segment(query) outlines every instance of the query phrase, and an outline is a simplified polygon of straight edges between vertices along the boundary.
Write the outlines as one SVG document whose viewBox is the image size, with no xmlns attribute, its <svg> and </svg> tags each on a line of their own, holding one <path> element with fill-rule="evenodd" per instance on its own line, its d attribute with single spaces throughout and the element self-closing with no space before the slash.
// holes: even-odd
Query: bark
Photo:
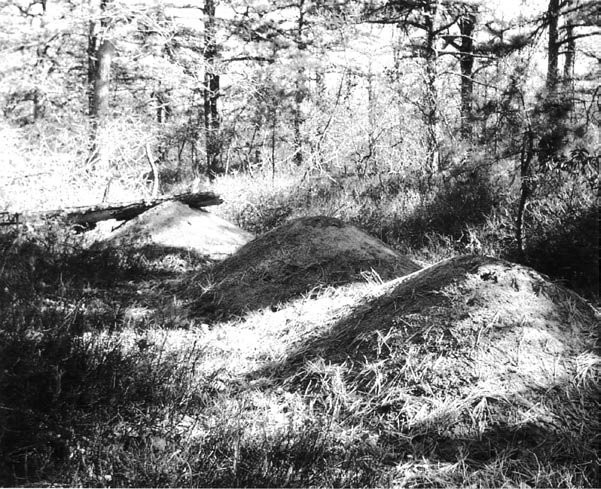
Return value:
<svg viewBox="0 0 601 489">
<path fill-rule="evenodd" d="M 368 69 L 367 81 L 368 123 L 368 155 L 365 161 L 365 165 L 363 169 L 364 174 L 368 174 L 367 167 L 370 159 L 375 158 L 375 146 L 376 116 L 376 98 L 374 84 L 374 76 L 371 64 L 370 62 Z"/>
<path fill-rule="evenodd" d="M 272 115 L 271 139 L 271 162 L 272 178 L 272 182 L 275 178 L 276 168 L 276 160 L 275 162 L 276 154 L 276 131 L 278 119 L 277 116 L 277 112 L 274 108 Z"/>
<path fill-rule="evenodd" d="M 44 113 L 44 108 L 41 95 L 40 97 L 40 92 L 36 87 L 33 94 L 33 117 L 35 122 L 42 117 Z"/>
<path fill-rule="evenodd" d="M 393 72 L 396 97 L 398 120 L 398 138 L 396 145 L 401 145 L 405 137 L 404 130 L 406 114 L 404 103 L 405 99 L 404 88 L 402 81 L 403 74 L 402 71 L 402 65 L 401 50 L 402 52 L 401 26 L 397 26 L 397 35 L 400 37 L 394 41 L 393 50 L 393 56 L 394 70 Z"/>
<path fill-rule="evenodd" d="M 303 145 L 301 128 L 303 123 L 302 106 L 305 96 L 305 73 L 302 61 L 303 52 L 305 49 L 303 38 L 303 34 L 305 26 L 304 9 L 305 0 L 299 0 L 298 6 L 299 12 L 296 29 L 295 38 L 296 45 L 299 51 L 299 58 L 301 61 L 298 65 L 295 83 L 294 110 L 293 118 L 294 140 L 294 155 L 293 160 L 299 167 L 303 162 Z"/>
<path fill-rule="evenodd" d="M 87 68 L 88 104 L 88 115 L 93 118 L 94 112 L 94 85 L 96 69 L 96 65 L 97 43 L 98 41 L 96 33 L 96 23 L 90 19 L 89 24 L 88 38 L 87 55 L 87 59 L 88 63 Z"/>
<path fill-rule="evenodd" d="M 438 115 L 437 105 L 436 72 L 436 64 L 437 60 L 435 22 L 438 11 L 438 4 L 429 1 L 428 4 L 424 7 L 425 13 L 424 27 L 426 34 L 424 53 L 426 68 L 426 80 L 423 115 L 426 128 L 426 146 L 427 158 L 426 162 L 429 183 L 438 169 L 438 149 L 439 143 L 437 135 Z"/>
<path fill-rule="evenodd" d="M 25 222 L 33 222 L 59 218 L 70 225 L 89 227 L 100 221 L 111 219 L 122 220 L 128 220 L 162 203 L 170 201 L 178 201 L 197 209 L 204 207 L 222 204 L 222 200 L 219 196 L 211 192 L 200 192 L 196 193 L 186 193 L 173 196 L 160 197 L 149 201 L 139 201 L 84 207 L 76 207 L 58 210 L 44 211 L 20 214 L 0 213 L 0 225 L 13 225 Z"/>
<path fill-rule="evenodd" d="M 97 27 L 96 22 L 92 20 L 89 25 L 88 48 L 88 81 L 90 89 L 88 103 L 91 122 L 90 145 L 90 159 L 94 166 L 106 164 L 108 159 L 106 153 L 106 148 L 102 141 L 102 134 L 109 107 L 109 92 L 111 76 L 111 65 L 115 50 L 114 46 L 108 39 L 100 40 L 97 34 Z M 108 20 L 105 15 L 109 0 L 100 0 L 100 12 L 101 16 L 100 25 L 101 30 L 105 32 L 108 25 Z"/>
<path fill-rule="evenodd" d="M 547 13 L 548 31 L 548 62 L 546 86 L 551 96 L 555 95 L 558 79 L 559 81 L 558 66 L 559 53 L 558 32 L 558 22 L 560 6 L 559 0 L 549 0 Z"/>
<path fill-rule="evenodd" d="M 114 45 L 109 40 L 104 40 L 98 50 L 94 88 L 94 109 L 93 116 L 99 123 L 107 117 L 109 106 L 109 91 L 111 76 L 111 69 L 112 59 L 115 53 Z"/>
<path fill-rule="evenodd" d="M 152 92 L 151 97 L 155 100 L 156 108 L 156 119 L 157 123 L 161 124 L 168 121 L 172 115 L 172 111 L 168 95 L 165 91 L 159 89 Z"/>
<path fill-rule="evenodd" d="M 564 66 L 564 80 L 568 82 L 573 81 L 574 68 L 575 64 L 575 53 L 576 51 L 575 46 L 576 42 L 574 38 L 574 26 L 568 21 L 566 28 L 566 48 Z"/>
<path fill-rule="evenodd" d="M 523 259 L 525 254 L 524 221 L 524 216 L 527 202 L 532 192 L 532 163 L 534 156 L 534 135 L 531 129 L 527 129 L 523 136 L 523 139 L 520 162 L 520 198 L 518 206 L 518 211 L 516 221 L 516 240 L 519 254 Z"/>
<path fill-rule="evenodd" d="M 574 37 L 574 26 L 569 19 L 566 24 L 566 47 L 563 71 L 563 90 L 569 102 L 570 111 L 572 110 L 574 105 L 574 73 L 576 49 L 576 41 Z"/>
<path fill-rule="evenodd" d="M 473 91 L 474 41 L 473 36 L 475 25 L 475 15 L 470 13 L 460 19 L 459 26 L 461 35 L 460 56 L 461 80 L 461 134 L 464 139 L 471 139 L 472 133 L 472 113 Z"/>
<path fill-rule="evenodd" d="M 544 112 L 539 124 L 539 131 L 540 137 L 537 152 L 538 161 L 543 167 L 555 158 L 562 150 L 567 140 L 569 129 L 566 124 L 569 111 L 569 107 L 564 97 L 560 92 L 559 63 L 559 50 L 560 46 L 558 24 L 560 13 L 560 0 L 549 0 L 547 15 L 548 30 L 547 75 L 546 83 L 547 93 L 542 108 Z"/>
<path fill-rule="evenodd" d="M 153 157 L 150 148 L 150 146 L 147 142 L 145 145 L 145 154 L 150 167 L 152 184 L 151 195 L 153 199 L 157 198 L 160 188 L 160 177 L 159 173 L 158 168 Z"/>
<path fill-rule="evenodd" d="M 218 57 L 216 39 L 215 6 L 215 0 L 206 0 L 205 7 L 205 50 L 204 54 L 205 66 L 204 111 L 205 144 L 207 173 L 210 180 L 214 180 L 215 176 L 222 173 L 221 162 L 220 119 L 218 107 L 218 101 L 220 94 L 220 77 L 218 73 L 216 64 Z"/>
<path fill-rule="evenodd" d="M 108 160 L 106 143 L 102 139 L 102 133 L 105 126 L 109 108 L 109 93 L 111 74 L 111 65 L 115 50 L 113 44 L 106 39 L 99 47 L 97 56 L 93 98 L 92 127 L 92 160 L 94 164 L 103 166 L 107 164 Z"/>
<path fill-rule="evenodd" d="M 87 68 L 88 96 L 88 114 L 92 117 L 95 112 L 94 98 L 95 96 L 95 82 L 97 74 L 98 52 L 101 39 L 99 37 L 98 32 L 105 32 L 108 26 L 108 20 L 104 14 L 108 6 L 110 0 L 100 0 L 99 5 L 100 20 L 99 21 L 94 18 L 91 18 L 88 25 L 88 35 L 87 58 L 88 64 Z M 89 0 L 91 3 L 96 0 Z"/>
</svg>

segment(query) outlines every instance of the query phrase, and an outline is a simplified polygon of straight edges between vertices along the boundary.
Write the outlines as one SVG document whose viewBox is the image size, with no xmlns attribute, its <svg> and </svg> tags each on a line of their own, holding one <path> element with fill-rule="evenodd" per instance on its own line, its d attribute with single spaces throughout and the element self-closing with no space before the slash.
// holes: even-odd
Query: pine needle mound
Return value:
<svg viewBox="0 0 601 489">
<path fill-rule="evenodd" d="M 420 269 L 418 265 L 394 251 L 379 240 L 368 235 L 353 226 L 334 218 L 319 216 L 299 218 L 267 232 L 246 245 L 215 267 L 211 286 L 206 289 L 197 301 L 197 313 L 231 315 L 268 306 L 276 308 L 279 303 L 326 286 L 341 285 L 368 279 L 385 280 L 406 275 Z"/>
<path fill-rule="evenodd" d="M 97 240 L 103 243 L 117 245 L 150 246 L 191 250 L 201 255 L 215 259 L 220 259 L 230 255 L 253 238 L 252 234 L 245 231 L 231 223 L 205 210 L 193 209 L 187 205 L 180 202 L 170 201 L 161 204 L 145 212 L 103 235 Z"/>
<path fill-rule="evenodd" d="M 349 315 L 297 342 L 276 375 L 290 388 L 314 395 L 328 409 L 336 409 L 343 418 L 364 424 L 376 423 L 378 431 L 397 441 L 400 458 L 404 449 L 413 454 L 423 449 L 424 455 L 455 462 L 459 455 L 475 460 L 490 460 L 504 450 L 530 450 L 522 456 L 531 457 L 533 453 L 547 461 L 567 457 L 581 458 L 583 462 L 595 460 L 594 447 L 599 434 L 601 359 L 598 341 L 599 317 L 597 312 L 575 293 L 550 282 L 532 269 L 497 259 L 480 256 L 461 256 L 444 261 L 382 287 L 380 295 L 363 301 Z M 577 452 L 567 454 L 562 443 L 574 447 L 573 433 L 582 433 Z M 273 376 L 273 364 L 265 374 Z"/>
</svg>

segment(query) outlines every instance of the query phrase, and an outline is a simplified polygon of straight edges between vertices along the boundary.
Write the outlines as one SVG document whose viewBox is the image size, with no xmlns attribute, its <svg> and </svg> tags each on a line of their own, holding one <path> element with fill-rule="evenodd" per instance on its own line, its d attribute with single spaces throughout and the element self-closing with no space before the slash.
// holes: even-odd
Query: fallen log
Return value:
<svg viewBox="0 0 601 489">
<path fill-rule="evenodd" d="M 217 195 L 211 192 L 198 192 L 194 193 L 186 193 L 170 196 L 165 196 L 148 200 L 117 203 L 110 203 L 93 206 L 74 207 L 62 209 L 36 212 L 18 213 L 0 212 L 0 225 L 12 225 L 29 222 L 37 222 L 52 219 L 60 219 L 71 225 L 87 228 L 92 227 L 98 222 L 105 220 L 112 219 L 127 221 L 152 208 L 164 202 L 173 201 L 178 201 L 196 209 L 220 204 L 224 201 Z"/>
</svg>

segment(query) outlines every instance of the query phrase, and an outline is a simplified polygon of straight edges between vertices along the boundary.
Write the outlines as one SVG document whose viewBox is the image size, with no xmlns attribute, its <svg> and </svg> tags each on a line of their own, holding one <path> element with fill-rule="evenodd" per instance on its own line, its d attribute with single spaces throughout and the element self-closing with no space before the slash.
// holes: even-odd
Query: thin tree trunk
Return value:
<svg viewBox="0 0 601 489">
<path fill-rule="evenodd" d="M 327 89 L 325 81 L 325 70 L 321 64 L 315 68 L 315 82 L 316 106 L 321 114 L 328 114 L 327 99 Z M 313 138 L 312 145 L 312 151 L 317 156 L 320 166 L 325 165 L 325 159 L 322 151 L 321 144 L 323 140 L 322 136 L 325 132 L 327 121 L 326 123 L 317 125 L 315 137 Z"/>
<path fill-rule="evenodd" d="M 92 160 L 95 165 L 105 166 L 108 162 L 107 148 L 105 142 L 103 142 L 103 131 L 106 125 L 106 120 L 109 108 L 109 93 L 111 74 L 111 67 L 112 59 L 115 53 L 115 49 L 113 45 L 110 41 L 104 40 L 100 46 L 97 53 L 96 71 L 95 75 L 93 99 L 92 128 L 93 133 L 92 152 Z"/>
<path fill-rule="evenodd" d="M 475 26 L 475 15 L 470 13 L 461 18 L 459 24 L 461 36 L 461 48 L 460 57 L 461 79 L 461 134 L 464 139 L 469 140 L 472 136 L 472 112 L 473 90 L 473 73 L 474 59 L 473 34 Z"/>
<path fill-rule="evenodd" d="M 375 106 L 376 100 L 373 80 L 374 76 L 372 69 L 371 62 L 368 68 L 367 84 L 368 106 L 368 153 L 369 157 L 365 162 L 365 169 L 364 173 L 367 173 L 367 166 L 369 163 L 369 158 L 373 158 L 375 155 L 375 137 L 376 115 L 376 110 Z"/>
<path fill-rule="evenodd" d="M 276 180 L 275 179 L 276 167 L 275 159 L 276 151 L 275 153 L 276 138 L 277 114 L 278 113 L 274 110 L 273 114 L 273 118 L 271 136 L 271 161 L 272 177 L 272 181 Z"/>
<path fill-rule="evenodd" d="M 301 127 L 303 122 L 302 111 L 302 106 L 305 96 L 305 71 L 302 61 L 302 57 L 305 47 L 303 39 L 304 23 L 304 6 L 305 0 L 299 0 L 298 6 L 299 14 L 295 36 L 295 40 L 299 53 L 299 63 L 297 69 L 297 75 L 295 83 L 295 100 L 293 120 L 294 140 L 294 155 L 293 160 L 299 167 L 303 162 L 303 145 Z"/>
<path fill-rule="evenodd" d="M 217 174 L 222 173 L 220 161 L 221 146 L 220 135 L 220 120 L 218 108 L 218 101 L 220 94 L 220 77 L 217 71 L 216 63 L 217 59 L 216 31 L 215 18 L 215 0 L 206 0 L 205 7 L 205 51 L 204 55 L 205 63 L 204 112 L 205 143 L 207 171 L 209 179 L 213 180 Z"/>
<path fill-rule="evenodd" d="M 433 175 L 438 171 L 438 139 L 437 135 L 438 113 L 437 107 L 436 70 L 437 54 L 435 44 L 436 43 L 435 22 L 439 6 L 435 3 L 428 3 L 426 7 L 425 24 L 426 36 L 425 45 L 426 81 L 424 101 L 424 118 L 426 133 L 426 170 L 428 177 L 428 183 L 430 186 Z"/>
<path fill-rule="evenodd" d="M 160 124 L 167 122 L 171 116 L 172 112 L 167 93 L 160 88 L 152 92 L 151 97 L 154 98 L 156 106 L 156 122 Z"/>
<path fill-rule="evenodd" d="M 549 0 L 547 13 L 548 29 L 548 64 L 546 85 L 550 95 L 552 96 L 556 95 L 557 84 L 559 79 L 558 64 L 559 53 L 558 32 L 558 22 L 560 6 L 560 0 Z"/>
<path fill-rule="evenodd" d="M 524 133 L 520 161 L 520 180 L 521 184 L 520 191 L 520 198 L 518 208 L 518 212 L 516 220 L 516 239 L 519 255 L 523 259 L 525 255 L 524 220 L 524 216 L 526 205 L 532 191 L 532 162 L 534 155 L 534 134 L 530 128 Z"/>
<path fill-rule="evenodd" d="M 396 33 L 399 37 L 394 39 L 393 49 L 394 83 L 396 94 L 396 100 L 398 120 L 398 140 L 395 145 L 400 146 L 405 136 L 404 132 L 406 112 L 404 109 L 404 101 L 405 97 L 404 92 L 404 86 L 402 82 L 403 75 L 401 70 L 402 62 L 401 53 L 403 44 L 401 37 L 402 30 L 401 26 L 397 26 Z"/>
<path fill-rule="evenodd" d="M 105 14 L 110 0 L 100 0 L 98 6 L 98 10 L 100 18 L 99 20 L 95 18 L 94 13 L 97 9 L 91 5 L 97 0 L 89 0 L 91 13 L 91 17 L 88 24 L 88 35 L 87 58 L 88 64 L 87 68 L 88 96 L 88 114 L 92 117 L 95 113 L 95 82 L 97 77 L 98 53 L 100 45 L 99 30 L 102 36 L 106 32 L 108 25 L 108 19 Z"/>
<path fill-rule="evenodd" d="M 94 84 L 96 73 L 97 45 L 96 24 L 95 20 L 90 20 L 89 23 L 88 39 L 87 54 L 88 58 L 87 73 L 88 101 L 88 115 L 92 118 L 94 115 Z"/>
<path fill-rule="evenodd" d="M 33 115 L 34 121 L 36 121 L 43 116 L 44 112 L 44 108 L 43 99 L 38 88 L 35 88 L 33 94 L 32 99 L 33 105 Z"/>
<path fill-rule="evenodd" d="M 574 73 L 576 49 L 576 42 L 574 38 L 574 27 L 571 21 L 569 19 L 566 24 L 566 48 L 563 75 L 563 89 L 566 96 L 568 98 L 570 110 L 573 110 L 574 100 Z"/>
<path fill-rule="evenodd" d="M 105 14 L 109 4 L 110 0 L 100 0 L 99 7 L 100 22 L 92 18 L 89 22 L 88 43 L 87 49 L 88 61 L 87 77 L 88 87 L 88 112 L 90 119 L 90 161 L 93 166 L 105 166 L 108 161 L 105 146 L 102 141 L 102 133 L 109 106 L 109 93 L 111 74 L 111 67 L 112 59 L 115 53 L 115 49 L 112 43 L 106 39 L 101 41 L 98 34 L 99 29 L 105 35 L 109 21 Z"/>
<path fill-rule="evenodd" d="M 112 59 L 115 53 L 115 49 L 111 41 L 105 40 L 98 49 L 98 56 L 94 89 L 94 116 L 98 119 L 104 118 L 107 115 L 109 107 L 109 93 L 111 74 L 111 67 Z"/>
</svg>

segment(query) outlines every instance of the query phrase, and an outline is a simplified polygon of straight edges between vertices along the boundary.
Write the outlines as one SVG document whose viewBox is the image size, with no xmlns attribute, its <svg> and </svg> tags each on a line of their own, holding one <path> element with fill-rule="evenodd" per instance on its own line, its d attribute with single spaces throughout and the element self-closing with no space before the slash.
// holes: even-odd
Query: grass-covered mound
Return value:
<svg viewBox="0 0 601 489">
<path fill-rule="evenodd" d="M 79 239 L 52 227 L 44 232 L 0 233 L 0 320 L 0 486 L 182 487 L 502 487 L 597 487 L 599 353 L 595 348 L 595 315 L 578 296 L 550 283 L 532 271 L 500 261 L 478 257 L 458 258 L 383 284 L 373 272 L 367 280 L 305 293 L 275 308 L 266 308 L 206 327 L 184 313 L 191 276 L 210 272 L 211 264 L 190 253 L 148 257 L 144 250 L 80 248 Z"/>
<path fill-rule="evenodd" d="M 533 270 L 498 259 L 476 256 L 459 256 L 383 286 L 379 296 L 364 301 L 352 313 L 298 341 L 276 376 L 289 388 L 310 395 L 328 411 L 334 410 L 346 423 L 372 427 L 379 444 L 390 446 L 389 459 L 399 467 L 398 478 L 405 477 L 400 468 L 423 456 L 432 461 L 467 464 L 473 469 L 486 464 L 506 463 L 505 474 L 531 471 L 531 464 L 555 469 L 579 465 L 585 478 L 579 484 L 598 483 L 598 466 L 601 359 L 598 346 L 599 316 L 583 299 L 559 285 L 555 285 Z"/>
<path fill-rule="evenodd" d="M 216 265 L 211 278 L 211 283 L 197 300 L 197 310 L 202 314 L 239 314 L 247 310 L 270 306 L 275 308 L 279 303 L 325 286 L 341 285 L 375 276 L 385 280 L 409 274 L 420 268 L 417 264 L 399 254 L 377 239 L 369 236 L 355 227 L 334 218 L 316 216 L 296 219 L 262 235 L 238 250 L 235 254 Z"/>
</svg>

